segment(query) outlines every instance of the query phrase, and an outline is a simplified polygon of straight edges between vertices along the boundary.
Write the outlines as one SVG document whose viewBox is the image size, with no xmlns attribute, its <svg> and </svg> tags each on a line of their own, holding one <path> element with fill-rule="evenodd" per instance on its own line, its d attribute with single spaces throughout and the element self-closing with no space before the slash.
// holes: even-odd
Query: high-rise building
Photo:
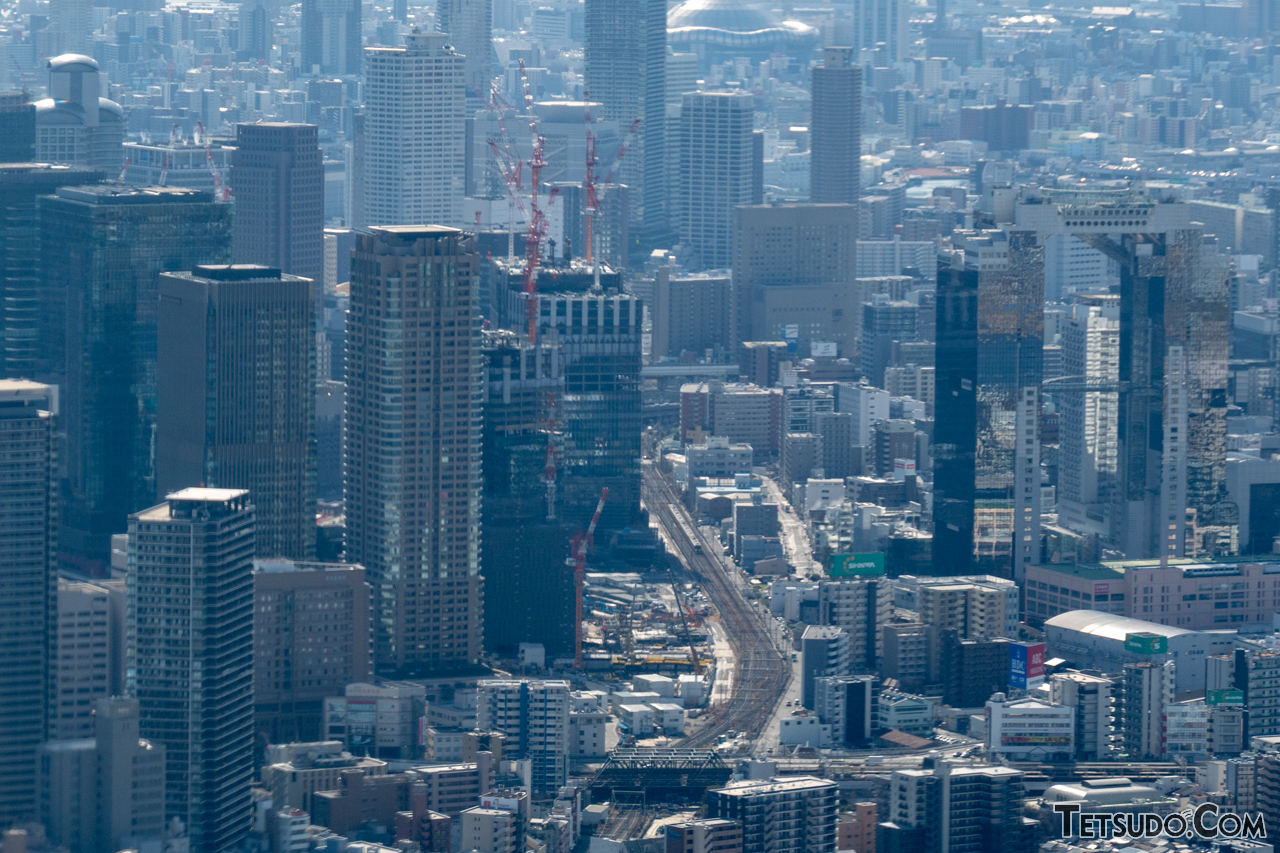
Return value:
<svg viewBox="0 0 1280 853">
<path fill-rule="evenodd" d="M 824 677 L 849 675 L 849 634 L 840 627 L 811 625 L 804 630 L 801 641 L 802 705 L 807 708 L 814 709 L 815 680 Z"/>
<path fill-rule="evenodd" d="M 346 469 L 347 560 L 365 566 L 374 594 L 375 666 L 382 674 L 406 674 L 467 668 L 479 663 L 483 636 L 483 601 L 479 562 L 481 471 L 481 339 L 477 307 L 479 262 L 474 236 L 440 226 L 379 227 L 358 235 L 352 270 L 350 313 L 347 326 Z"/>
<path fill-rule="evenodd" d="M 836 342 L 840 355 L 852 358 L 857 351 L 860 309 L 855 252 L 858 223 L 857 206 L 849 204 L 827 205 L 779 204 L 738 208 L 733 214 L 733 258 L 735 332 L 739 341 L 795 340 L 798 352 L 808 353 L 813 342 Z"/>
<path fill-rule="evenodd" d="M 569 747 L 570 685 L 564 681 L 485 680 L 480 682 L 477 703 L 477 724 L 480 731 L 497 731 L 507 735 L 504 754 L 531 761 L 531 785 L 535 796 L 555 793 L 566 784 L 568 775 Z"/>
<path fill-rule="evenodd" d="M 141 735 L 166 749 L 166 814 L 184 818 L 193 853 L 224 853 L 237 849 L 250 829 L 251 785 L 255 777 L 253 719 L 253 591 L 254 511 L 246 490 L 190 488 L 168 495 L 163 503 L 129 516 L 130 610 L 129 641 L 130 693 L 139 700 Z M 182 631 L 158 631 L 150 625 L 184 625 Z"/>
<path fill-rule="evenodd" d="M 836 826 L 839 795 L 836 783 L 814 777 L 796 776 L 768 780 L 733 782 L 726 787 L 708 792 L 708 817 L 739 821 L 743 826 L 743 853 L 833 853 L 836 849 Z"/>
<path fill-rule="evenodd" d="M 468 98 L 479 103 L 488 103 L 490 98 L 489 87 L 492 76 L 492 47 L 493 0 L 436 0 L 436 19 L 439 32 L 448 34 L 450 43 L 464 56 L 464 78 Z"/>
<path fill-rule="evenodd" d="M 89 737 L 51 741 L 41 744 L 37 777 L 38 818 L 48 832 L 50 841 L 75 853 L 93 853 L 147 843 L 159 846 L 165 840 L 166 802 L 166 751 L 162 745 L 140 738 L 140 705 L 136 698 L 115 697 L 96 700 Z"/>
<path fill-rule="evenodd" d="M 1043 250 L 1032 231 L 960 232 L 953 241 L 962 250 L 938 273 L 934 523 L 933 574 L 941 576 L 970 574 L 976 568 L 984 573 L 1021 580 L 1027 565 L 1040 559 L 1040 387 L 1043 357 Z"/>
<path fill-rule="evenodd" d="M 191 271 L 161 274 L 157 331 L 156 482 L 159 496 L 193 485 L 249 489 L 255 509 L 255 550 L 258 557 L 314 558 L 316 527 L 315 347 L 313 281 L 263 266 L 244 265 L 198 265 Z"/>
<path fill-rule="evenodd" d="M 302 5 L 301 28 L 302 72 L 309 75 L 317 70 L 320 74 L 347 77 L 357 76 L 362 71 L 362 4 L 357 0 L 306 0 Z"/>
<path fill-rule="evenodd" d="M 50 740 L 72 740 L 93 736 L 93 711 L 98 700 L 110 697 L 112 612 L 109 590 L 89 583 L 59 578 L 57 594 L 58 626 L 56 640 L 56 689 L 49 734 Z"/>
<path fill-rule="evenodd" d="M 1010 660 L 1010 641 L 1004 638 L 966 640 L 954 629 L 939 631 L 940 663 L 936 673 L 943 686 L 943 701 L 954 707 L 982 707 L 993 693 L 1006 690 L 1009 682 Z"/>
<path fill-rule="evenodd" d="M 895 770 L 890 778 L 887 820 L 879 826 L 876 848 L 883 851 L 917 851 L 927 853 L 1027 853 L 1035 849 L 1034 823 L 1022 817 L 1024 790 L 1023 773 L 1015 768 L 1000 766 L 963 766 L 927 759 L 922 769 Z"/>
<path fill-rule="evenodd" d="M 890 64 L 909 60 L 910 5 L 902 0 L 855 0 L 852 7 L 854 61 L 857 61 L 857 52 L 882 48 L 887 52 L 884 57 Z"/>
<path fill-rule="evenodd" d="M 1163 663 L 1125 663 L 1122 679 L 1120 707 L 1116 722 L 1119 738 L 1118 748 L 1132 761 L 1158 761 L 1164 758 L 1166 749 L 1164 719 L 1166 706 L 1172 703 L 1175 683 L 1175 663 L 1170 661 Z"/>
<path fill-rule="evenodd" d="M 100 169 L 113 176 L 124 166 L 125 113 L 119 104 L 107 98 L 108 81 L 95 60 L 81 54 L 69 53 L 48 59 L 49 97 L 36 102 L 36 158 L 38 162 L 71 165 Z"/>
<path fill-rule="evenodd" d="M 876 706 L 876 678 L 866 675 L 834 675 L 814 678 L 814 710 L 822 724 L 830 726 L 832 730 L 832 738 L 836 745 L 846 748 L 859 749 L 867 747 L 873 730 L 877 728 L 874 710 Z"/>
<path fill-rule="evenodd" d="M 591 99 L 601 104 L 601 117 L 624 128 L 640 118 L 640 125 L 630 153 L 623 162 L 619 181 L 631 188 L 633 229 L 650 233 L 663 231 L 669 226 L 666 193 L 666 60 L 667 4 L 664 0 L 594 0 L 584 10 L 584 87 Z"/>
<path fill-rule="evenodd" d="M 322 710 L 325 697 L 340 695 L 347 684 L 368 682 L 372 673 L 371 592 L 363 567 L 338 563 L 307 563 L 284 560 L 258 560 L 254 566 L 254 697 L 256 729 L 274 743 L 319 741 L 323 733 Z"/>
<path fill-rule="evenodd" d="M 404 48 L 379 47 L 366 49 L 362 221 L 371 225 L 458 224 L 464 189 L 464 57 L 448 43 L 446 34 L 414 32 L 407 35 Z"/>
<path fill-rule="evenodd" d="M 632 294 L 604 291 L 568 291 L 540 292 L 534 297 L 514 293 L 515 316 L 524 320 L 528 298 L 537 299 L 537 339 L 558 344 L 563 391 L 554 404 L 554 420 L 561 437 L 556 460 L 558 516 L 575 529 L 581 529 L 590 519 L 604 487 L 610 490 L 600 522 L 600 530 L 620 530 L 638 525 L 640 519 L 641 355 L 642 302 Z"/>
<path fill-rule="evenodd" d="M 36 117 L 36 105 L 30 102 L 28 95 L 22 92 L 0 92 L 0 163 L 32 163 L 35 159 Z"/>
<path fill-rule="evenodd" d="M 1077 533 L 1107 536 L 1111 533 L 1106 524 L 1108 509 L 1114 500 L 1118 468 L 1120 349 L 1120 301 L 1117 295 L 1080 295 L 1071 307 L 1071 313 L 1061 329 L 1064 383 L 1074 383 L 1076 387 L 1058 393 L 1060 414 L 1057 495 L 1060 523 Z M 1086 390 L 1093 384 L 1100 390 Z"/>
<path fill-rule="evenodd" d="M 0 823 L 7 824 L 32 817 L 35 811 L 36 747 L 46 738 L 50 703 L 52 696 L 57 614 L 56 601 L 57 581 L 55 560 L 57 525 L 57 439 L 55 423 L 58 410 L 57 388 L 28 381 L 0 379 L 0 514 L 8 520 L 0 529 L 0 582 L 4 590 L 0 603 L 0 695 Z"/>
<path fill-rule="evenodd" d="M 1235 551 L 1239 510 L 1226 491 L 1227 368 L 1230 307 L 1228 257 L 1220 253 L 1194 221 L 1190 205 L 1168 200 L 1154 191 L 1149 194 L 1110 190 L 1024 191 L 1013 210 L 1018 229 L 1034 233 L 1041 244 L 1054 234 L 1073 234 L 1119 263 L 1120 299 L 1117 474 L 1112 500 L 1105 517 L 1109 544 L 1129 558 L 1218 556 Z M 945 424 L 943 378 L 948 360 L 943 356 L 942 292 L 939 288 L 938 425 Z M 1027 263 L 1042 267 L 1043 250 L 1024 240 L 1016 264 L 1028 279 L 1034 273 Z M 1045 391 L 1108 390 L 1114 386 L 1068 379 L 1047 385 Z M 1042 302 L 1035 293 L 1006 300 L 1002 294 L 998 302 L 1039 307 Z M 1017 249 L 1010 237 L 1010 259 Z M 1030 339 L 1021 346 L 1027 354 Z"/>
<path fill-rule="evenodd" d="M 1073 708 L 1075 719 L 1075 758 L 1082 761 L 1097 761 L 1110 759 L 1112 752 L 1116 686 L 1114 680 L 1103 676 L 1073 670 L 1054 674 L 1049 679 L 1050 697 L 1055 703 Z"/>
<path fill-rule="evenodd" d="M 236 146 L 232 158 L 230 181 L 236 200 L 234 243 L 235 261 L 239 264 L 256 264 L 280 269 L 284 273 L 309 279 L 314 283 L 317 318 L 323 309 L 324 241 L 324 171 L 316 125 L 264 122 L 236 125 Z M 254 498 L 261 513 L 261 502 Z"/>
<path fill-rule="evenodd" d="M 848 636 L 849 664 L 852 672 L 876 672 L 883 649 L 883 629 L 892 613 L 892 585 L 886 577 L 869 577 L 857 579 L 827 580 L 819 582 L 818 595 L 819 623 L 842 628 Z"/>
<path fill-rule="evenodd" d="M 752 94 L 741 92 L 692 92 L 684 94 L 680 115 L 679 188 L 674 204 L 674 220 L 682 242 L 690 256 L 690 266 L 697 269 L 720 269 L 729 267 L 733 261 L 734 207 L 752 203 L 754 145 L 753 140 L 754 100 Z"/>
<path fill-rule="evenodd" d="M 25 162 L 35 156 L 33 151 L 20 162 L 0 160 L 9 164 L 0 167 L 0 306 L 0 344 L 0 378 L 25 378 L 61 385 L 65 369 L 66 285 L 53 286 L 43 275 L 37 200 L 40 195 L 52 195 L 59 186 L 89 183 L 102 179 L 103 173 L 79 168 Z M 0 105 L 0 127 L 11 119 Z"/>
<path fill-rule="evenodd" d="M 861 189 L 862 71 L 855 49 L 846 47 L 826 47 L 823 63 L 813 68 L 810 170 L 810 200 L 815 203 L 858 204 Z M 858 5 L 903 6 L 902 0 L 857 0 Z M 859 18 L 855 11 L 855 28 L 859 29 L 875 22 Z M 903 32 L 908 27 L 902 21 Z"/>
<path fill-rule="evenodd" d="M 215 203 L 207 193 L 181 188 L 129 188 L 101 185 L 59 188 L 55 197 L 40 198 L 41 244 L 46 281 L 66 282 L 66 390 L 64 406 L 67 433 L 66 500 L 60 544 L 64 559 L 92 576 L 104 576 L 110 553 L 110 535 L 125 531 L 129 513 L 148 507 L 155 501 L 154 444 L 156 401 L 156 343 L 160 272 L 229 262 L 232 206 Z"/>
<path fill-rule="evenodd" d="M 566 569 L 570 536 L 579 529 L 575 519 L 560 519 L 556 490 L 547 485 L 548 453 L 553 461 L 563 453 L 562 433 L 557 434 L 552 425 L 556 404 L 564 389 L 560 347 L 545 340 L 531 345 L 525 336 L 510 331 L 484 332 L 485 375 L 483 453 L 484 490 L 481 556 L 482 576 L 503 594 L 487 603 L 485 648 L 514 657 L 521 642 L 543 643 L 549 658 L 574 653 L 575 590 L 572 572 Z"/>
<path fill-rule="evenodd" d="M 708 351 L 724 353 L 732 351 L 732 290 L 730 276 L 722 274 L 682 274 L 678 267 L 668 265 L 658 268 L 655 277 L 653 307 L 651 311 L 654 355 L 680 358 L 687 352 L 702 357 Z"/>
</svg>

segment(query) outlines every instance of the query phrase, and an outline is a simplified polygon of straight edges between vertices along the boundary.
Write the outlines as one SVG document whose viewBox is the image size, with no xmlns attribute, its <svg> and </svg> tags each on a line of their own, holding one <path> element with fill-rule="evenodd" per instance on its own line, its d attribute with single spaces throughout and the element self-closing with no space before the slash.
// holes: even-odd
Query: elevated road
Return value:
<svg viewBox="0 0 1280 853">
<path fill-rule="evenodd" d="M 752 739 L 758 738 L 787 687 L 793 670 L 770 639 L 770 625 L 749 604 L 737 579 L 716 555 L 719 548 L 705 539 L 681 502 L 674 488 L 651 463 L 645 462 L 643 498 L 653 520 L 663 528 L 683 565 L 699 580 L 708 597 L 719 613 L 735 655 L 735 668 L 731 699 L 712 709 L 703 729 L 679 742 L 682 747 L 713 747 L 720 736 L 732 731 Z"/>
</svg>

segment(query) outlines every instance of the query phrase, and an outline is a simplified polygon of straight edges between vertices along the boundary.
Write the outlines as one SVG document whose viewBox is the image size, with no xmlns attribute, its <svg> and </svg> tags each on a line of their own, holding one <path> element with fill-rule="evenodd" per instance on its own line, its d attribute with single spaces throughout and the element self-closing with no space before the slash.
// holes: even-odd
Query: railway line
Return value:
<svg viewBox="0 0 1280 853">
<path fill-rule="evenodd" d="M 681 561 L 699 581 L 719 613 L 735 655 L 735 674 L 731 699 L 708 714 L 707 724 L 698 732 L 681 740 L 680 746 L 690 748 L 713 746 L 722 735 L 735 731 L 751 739 L 758 737 L 788 685 L 792 670 L 774 646 L 765 622 L 749 605 L 738 586 L 690 518 L 674 489 L 655 467 L 649 465 L 644 470 L 644 500 L 653 517 L 666 531 Z"/>
</svg>

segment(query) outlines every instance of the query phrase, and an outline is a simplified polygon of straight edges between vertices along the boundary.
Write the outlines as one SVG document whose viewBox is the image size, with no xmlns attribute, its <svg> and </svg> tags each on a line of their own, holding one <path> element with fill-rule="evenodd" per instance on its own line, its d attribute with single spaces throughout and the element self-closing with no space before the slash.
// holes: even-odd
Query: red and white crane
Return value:
<svg viewBox="0 0 1280 853">
<path fill-rule="evenodd" d="M 230 200 L 230 187 L 224 185 L 219 172 L 215 164 L 211 149 L 210 141 L 201 121 L 197 121 L 198 134 L 196 142 L 203 140 L 206 159 L 213 181 L 215 200 L 225 202 Z"/>
<path fill-rule="evenodd" d="M 582 647 L 583 639 L 583 597 L 585 577 L 586 557 L 593 544 L 594 533 L 602 513 L 609 491 L 606 486 L 602 492 L 589 526 L 584 534 L 576 535 L 571 541 L 571 556 L 566 564 L 574 569 L 575 599 L 575 659 L 574 668 L 581 671 L 584 667 Z"/>
</svg>

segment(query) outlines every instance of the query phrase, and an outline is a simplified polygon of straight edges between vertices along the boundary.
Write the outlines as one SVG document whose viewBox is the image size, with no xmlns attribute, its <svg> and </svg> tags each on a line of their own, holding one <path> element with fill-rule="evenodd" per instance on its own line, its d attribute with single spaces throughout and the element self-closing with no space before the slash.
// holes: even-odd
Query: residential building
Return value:
<svg viewBox="0 0 1280 853">
<path fill-rule="evenodd" d="M 955 629 L 941 631 L 939 676 L 943 684 L 942 698 L 945 703 L 954 707 L 967 708 L 983 707 L 992 694 L 1007 690 L 1010 670 L 1010 641 L 1003 639 L 985 639 L 963 640 Z"/>
<path fill-rule="evenodd" d="M 836 342 L 838 355 L 851 358 L 857 351 L 860 303 L 856 279 L 857 205 L 775 204 L 740 207 L 732 211 L 732 260 L 737 341 L 795 340 L 799 352 L 808 352 L 812 342 Z"/>
<path fill-rule="evenodd" d="M 852 816 L 846 813 L 837 825 L 837 850 L 854 850 L 858 853 L 875 853 L 876 831 L 878 820 L 878 808 L 876 802 L 856 802 Z"/>
<path fill-rule="evenodd" d="M 892 612 L 892 585 L 886 577 L 872 577 L 820 581 L 818 585 L 819 624 L 835 626 L 843 629 L 848 638 L 849 665 L 852 672 L 876 672 L 884 650 L 883 631 Z"/>
<path fill-rule="evenodd" d="M 883 626 L 882 633 L 883 648 L 880 672 L 885 678 L 894 678 L 909 689 L 922 688 L 932 677 L 930 666 L 930 645 L 934 632 L 924 623 L 890 623 Z"/>
<path fill-rule="evenodd" d="M 797 776 L 764 780 L 738 782 L 708 792 L 708 817 L 741 822 L 743 829 L 743 853 L 833 853 L 836 849 L 836 827 L 839 796 L 835 782 L 814 777 Z"/>
<path fill-rule="evenodd" d="M 890 780 L 886 822 L 880 824 L 877 839 L 877 850 L 948 851 L 952 853 L 1028 853 L 1035 849 L 1034 823 L 1023 817 L 1023 773 L 1015 768 L 1000 766 L 953 765 L 927 758 L 924 768 L 909 770 L 894 770 Z"/>
<path fill-rule="evenodd" d="M 825 47 L 822 64 L 814 67 L 812 73 L 812 102 L 810 170 L 810 200 L 815 203 L 857 204 L 861 190 L 862 86 L 862 69 L 855 47 Z M 863 21 L 855 13 L 855 21 Z M 894 0 L 882 0 L 890 5 Z"/>
<path fill-rule="evenodd" d="M 535 795 L 554 792 L 566 784 L 568 776 L 570 721 L 570 685 L 564 681 L 485 680 L 480 682 L 477 709 L 478 726 L 481 731 L 502 731 L 508 738 L 504 749 L 517 759 L 528 759 L 532 766 L 531 785 Z"/>
<path fill-rule="evenodd" d="M 734 263 L 733 252 L 735 207 L 753 203 L 754 151 L 753 132 L 754 98 L 746 92 L 691 92 L 684 94 L 680 113 L 679 188 L 674 203 L 674 219 L 678 227 L 681 242 L 690 254 L 690 266 L 696 269 L 724 269 Z M 757 336 L 743 339 L 768 339 L 763 336 Z"/>
<path fill-rule="evenodd" d="M 57 388 L 23 380 L 0 380 L 0 513 L 9 520 L 0 530 L 0 575 L 6 592 L 0 599 L 0 705 L 0 822 L 12 823 L 32 817 L 36 810 L 35 793 L 36 748 L 48 735 L 58 630 L 56 555 L 57 530 L 58 402 Z"/>
<path fill-rule="evenodd" d="M 324 170 L 316 125 L 276 122 L 236 124 L 236 141 L 229 178 L 235 191 L 236 205 L 234 247 L 236 264 L 252 264 L 278 269 L 286 274 L 310 280 L 317 322 L 323 312 L 324 254 Z"/>
<path fill-rule="evenodd" d="M 449 40 L 464 57 L 463 72 L 468 98 L 485 103 L 489 102 L 489 86 L 493 76 L 491 65 L 493 52 L 492 38 L 493 12 L 492 2 L 469 2 L 465 0 L 443 0 L 436 4 L 436 21 L 440 32 L 448 34 Z"/>
<path fill-rule="evenodd" d="M 166 814 L 186 815 L 192 853 L 223 853 L 236 848 L 248 834 L 251 805 L 250 784 L 255 775 L 253 756 L 253 586 L 254 514 L 247 490 L 191 488 L 170 494 L 162 504 L 129 516 L 130 612 L 130 691 L 139 701 L 141 735 L 166 749 Z M 145 625 L 188 624 L 189 633 L 151 632 Z"/>
<path fill-rule="evenodd" d="M 1166 753 L 1164 717 L 1166 707 L 1173 702 L 1175 675 L 1173 662 L 1155 663 L 1126 663 L 1123 670 L 1121 699 L 1117 722 L 1120 749 L 1132 760 L 1146 761 L 1163 759 Z"/>
<path fill-rule="evenodd" d="M 517 812 L 496 808 L 471 807 L 461 812 L 462 838 L 463 849 L 480 853 L 518 853 L 517 837 L 522 834 L 518 825 L 521 818 Z"/>
<path fill-rule="evenodd" d="M 853 26 L 852 46 L 856 57 L 860 51 L 873 51 L 881 55 L 886 62 L 893 63 L 907 60 L 909 56 L 910 19 L 908 5 L 900 0 L 855 0 L 852 14 Z"/>
<path fill-rule="evenodd" d="M 97 699 L 91 738 L 52 740 L 40 745 L 36 776 L 38 795 L 37 819 L 44 825 L 50 841 L 75 853 L 93 853 L 126 848 L 129 844 L 159 844 L 165 839 L 166 793 L 166 753 L 164 747 L 139 737 L 140 721 L 139 699 L 117 697 Z"/>
<path fill-rule="evenodd" d="M 364 566 L 374 591 L 375 669 L 384 676 L 466 669 L 478 664 L 483 642 L 483 603 L 479 556 L 482 428 L 480 334 L 475 294 L 479 260 L 473 237 L 453 229 L 434 226 L 394 226 L 359 233 L 353 263 L 349 317 L 345 441 L 346 559 Z"/>
<path fill-rule="evenodd" d="M 810 710 L 815 708 L 815 679 L 828 676 L 849 675 L 849 633 L 837 626 L 811 626 L 806 627 L 801 639 L 802 705 Z"/>
<path fill-rule="evenodd" d="M 1082 761 L 1098 761 L 1110 758 L 1113 746 L 1113 730 L 1116 708 L 1116 684 L 1112 679 L 1099 675 L 1072 670 L 1051 675 L 1049 679 L 1050 699 L 1056 704 L 1073 708 L 1075 719 L 1075 758 Z"/>
<path fill-rule="evenodd" d="M 464 111 L 465 105 L 464 56 L 450 44 L 447 34 L 415 32 L 406 35 L 404 47 L 372 47 L 366 49 L 363 180 L 363 218 L 368 225 L 405 226 L 427 224 L 450 226 L 459 223 L 464 189 Z"/>
<path fill-rule="evenodd" d="M 315 336 L 312 281 L 259 265 L 196 265 L 191 272 L 168 272 L 160 274 L 157 337 L 155 480 L 159 496 L 193 485 L 250 490 L 255 510 L 255 557 L 314 558 L 316 533 Z"/>
<path fill-rule="evenodd" d="M 89 577 L 106 577 L 109 563 L 111 535 L 125 532 L 128 514 L 150 507 L 157 498 L 155 460 L 157 373 L 157 312 L 161 272 L 229 262 L 232 209 L 203 192 L 171 187 L 131 188 L 108 185 L 60 187 L 55 196 L 40 198 L 41 246 L 46 280 L 66 283 L 66 372 L 63 404 L 67 437 L 66 494 L 59 544 L 64 560 Z"/>
<path fill-rule="evenodd" d="M 362 567 L 348 564 L 303 563 L 285 560 L 255 560 L 253 576 L 254 598 L 254 709 L 256 729 L 274 743 L 318 741 L 323 728 L 322 715 L 324 698 L 340 694 L 348 684 L 368 682 L 372 674 L 371 590 Z M 309 810 L 309 804 L 277 801 L 277 805 L 285 804 Z"/>
<path fill-rule="evenodd" d="M 822 724 L 830 727 L 832 739 L 837 746 L 855 749 L 866 748 L 877 725 L 875 713 L 876 702 L 874 677 L 862 675 L 831 675 L 816 677 L 813 682 L 814 700 L 813 709 Z"/>
</svg>

